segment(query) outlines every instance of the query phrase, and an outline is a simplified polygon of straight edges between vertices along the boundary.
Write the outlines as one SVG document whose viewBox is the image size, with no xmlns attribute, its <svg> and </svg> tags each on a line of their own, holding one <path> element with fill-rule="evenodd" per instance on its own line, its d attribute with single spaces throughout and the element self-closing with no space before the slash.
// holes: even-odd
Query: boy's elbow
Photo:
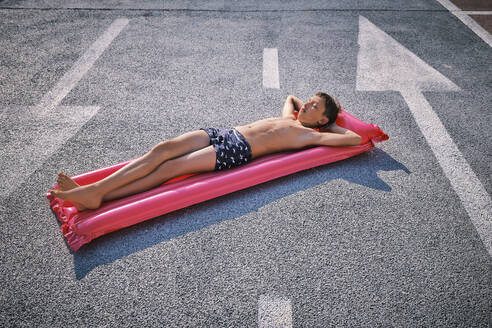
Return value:
<svg viewBox="0 0 492 328">
<path fill-rule="evenodd" d="M 354 145 L 360 145 L 362 141 L 362 137 L 359 135 L 357 133 L 354 137 Z"/>
<path fill-rule="evenodd" d="M 346 146 L 353 146 L 360 145 L 362 141 L 362 137 L 361 136 L 357 134 L 352 132 L 349 139 L 348 137 L 346 141 L 347 142 Z"/>
</svg>

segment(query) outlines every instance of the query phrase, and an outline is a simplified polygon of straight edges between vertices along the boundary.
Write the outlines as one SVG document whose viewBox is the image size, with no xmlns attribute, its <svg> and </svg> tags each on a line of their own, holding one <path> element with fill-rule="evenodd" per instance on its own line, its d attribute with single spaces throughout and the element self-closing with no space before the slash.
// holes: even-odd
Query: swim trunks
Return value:
<svg viewBox="0 0 492 328">
<path fill-rule="evenodd" d="M 230 129 L 202 128 L 206 132 L 207 132 L 210 138 L 210 144 L 214 147 L 216 154 L 216 161 L 215 170 L 217 171 L 238 166 L 242 164 L 250 162 L 252 155 L 251 148 L 245 137 L 234 128 Z"/>
</svg>

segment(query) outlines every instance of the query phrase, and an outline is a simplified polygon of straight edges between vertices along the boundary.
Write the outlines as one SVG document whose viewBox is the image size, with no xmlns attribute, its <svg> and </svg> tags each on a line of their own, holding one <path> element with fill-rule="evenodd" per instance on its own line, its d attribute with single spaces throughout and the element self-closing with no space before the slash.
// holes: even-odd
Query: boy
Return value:
<svg viewBox="0 0 492 328">
<path fill-rule="evenodd" d="M 338 101 L 325 93 L 319 91 L 305 103 L 293 95 L 288 95 L 283 108 L 282 117 L 268 118 L 231 129 L 222 129 L 208 128 L 186 133 L 173 139 L 164 141 L 156 145 L 146 154 L 130 163 L 111 175 L 90 185 L 80 186 L 65 174 L 59 172 L 58 179 L 59 189 L 51 191 L 52 195 L 72 202 L 79 211 L 98 208 L 102 202 L 120 198 L 145 191 L 160 185 L 166 181 L 175 177 L 187 174 L 225 169 L 241 165 L 266 154 L 318 145 L 333 146 L 347 146 L 360 144 L 362 138 L 354 132 L 338 126 L 334 123 L 340 109 Z M 319 133 L 315 128 L 328 133 Z"/>
</svg>

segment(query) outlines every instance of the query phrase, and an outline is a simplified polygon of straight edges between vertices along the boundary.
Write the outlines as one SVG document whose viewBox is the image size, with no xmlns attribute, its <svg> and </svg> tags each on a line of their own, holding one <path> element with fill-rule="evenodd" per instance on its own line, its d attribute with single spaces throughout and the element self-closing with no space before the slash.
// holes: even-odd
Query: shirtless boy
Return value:
<svg viewBox="0 0 492 328">
<path fill-rule="evenodd" d="M 299 149 L 310 146 L 322 145 L 331 146 L 347 146 L 360 144 L 362 139 L 358 134 L 338 126 L 334 122 L 341 107 L 335 98 L 319 91 L 305 103 L 293 95 L 288 95 L 283 108 L 282 117 L 268 118 L 231 129 L 220 129 L 208 128 L 186 133 L 172 139 L 161 142 L 155 146 L 146 154 L 130 163 L 111 175 L 92 184 L 81 186 L 62 172 L 58 174 L 59 189 L 50 191 L 52 195 L 70 201 L 80 211 L 99 208 L 102 202 L 120 198 L 145 191 L 160 185 L 172 178 L 186 174 L 226 169 L 247 163 L 256 158 L 268 154 L 282 151 Z M 313 129 L 318 127 L 323 134 Z M 298 112 L 297 120 L 294 112 Z"/>
</svg>

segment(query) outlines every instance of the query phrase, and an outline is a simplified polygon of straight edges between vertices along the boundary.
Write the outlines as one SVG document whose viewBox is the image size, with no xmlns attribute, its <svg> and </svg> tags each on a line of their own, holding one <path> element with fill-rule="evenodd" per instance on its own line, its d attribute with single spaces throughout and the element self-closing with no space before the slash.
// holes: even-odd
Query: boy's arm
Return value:
<svg viewBox="0 0 492 328">
<path fill-rule="evenodd" d="M 319 131 L 323 133 L 316 132 L 312 132 L 307 139 L 308 145 L 314 145 L 337 146 L 348 146 L 359 145 L 362 141 L 362 137 L 350 130 L 340 127 L 334 123 Z"/>
<path fill-rule="evenodd" d="M 292 95 L 289 95 L 285 101 L 282 113 L 282 117 L 284 118 L 288 118 L 295 119 L 295 117 L 294 112 L 298 112 L 304 103 L 298 98 Z"/>
</svg>

